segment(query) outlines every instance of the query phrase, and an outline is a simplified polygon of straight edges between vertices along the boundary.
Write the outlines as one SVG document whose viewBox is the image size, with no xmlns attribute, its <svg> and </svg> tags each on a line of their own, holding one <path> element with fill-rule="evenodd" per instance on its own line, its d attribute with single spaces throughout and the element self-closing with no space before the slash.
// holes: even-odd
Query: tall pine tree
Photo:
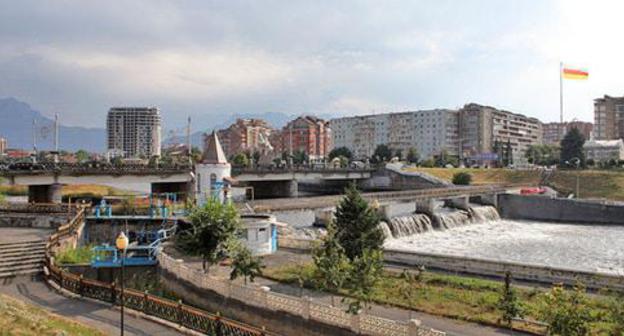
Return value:
<svg viewBox="0 0 624 336">
<path fill-rule="evenodd" d="M 561 142 L 561 159 L 560 161 L 562 166 L 567 166 L 566 161 L 574 165 L 576 158 L 581 161 L 579 163 L 583 168 L 585 165 L 585 158 L 583 148 L 584 142 L 585 144 L 585 139 L 581 132 L 575 127 L 574 127 L 565 135 Z"/>
<path fill-rule="evenodd" d="M 364 200 L 354 184 L 347 186 L 345 197 L 340 202 L 335 213 L 336 235 L 348 258 L 352 261 L 357 257 L 361 257 L 365 250 L 380 250 L 384 240 L 384 236 L 383 232 L 379 226 L 380 218 L 375 209 L 369 207 L 368 202 Z"/>
</svg>

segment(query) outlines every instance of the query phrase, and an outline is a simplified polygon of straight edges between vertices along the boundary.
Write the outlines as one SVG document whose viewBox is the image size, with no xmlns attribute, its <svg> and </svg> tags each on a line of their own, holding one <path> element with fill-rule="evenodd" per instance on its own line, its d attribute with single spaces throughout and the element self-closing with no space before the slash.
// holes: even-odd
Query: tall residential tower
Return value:
<svg viewBox="0 0 624 336">
<path fill-rule="evenodd" d="M 161 155 L 161 118 L 159 109 L 156 107 L 114 107 L 109 110 L 107 118 L 107 146 L 109 154 L 114 157 L 133 158 L 148 158 Z"/>
</svg>

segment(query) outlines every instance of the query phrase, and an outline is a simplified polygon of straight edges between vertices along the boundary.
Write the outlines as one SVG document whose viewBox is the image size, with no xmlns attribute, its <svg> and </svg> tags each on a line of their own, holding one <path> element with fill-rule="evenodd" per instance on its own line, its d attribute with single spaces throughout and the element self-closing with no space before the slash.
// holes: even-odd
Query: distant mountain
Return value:
<svg viewBox="0 0 624 336">
<path fill-rule="evenodd" d="M 14 98 L 0 98 L 0 136 L 7 138 L 9 147 L 14 148 L 31 149 L 33 145 L 33 118 L 37 123 L 37 148 L 41 150 L 49 150 L 53 149 L 54 128 L 54 121 L 32 108 L 26 103 L 20 101 Z M 59 146 L 61 150 L 74 151 L 82 149 L 92 152 L 101 152 L 105 151 L 105 143 L 106 135 L 104 129 L 96 128 L 74 127 L 60 125 L 59 130 Z"/>
</svg>

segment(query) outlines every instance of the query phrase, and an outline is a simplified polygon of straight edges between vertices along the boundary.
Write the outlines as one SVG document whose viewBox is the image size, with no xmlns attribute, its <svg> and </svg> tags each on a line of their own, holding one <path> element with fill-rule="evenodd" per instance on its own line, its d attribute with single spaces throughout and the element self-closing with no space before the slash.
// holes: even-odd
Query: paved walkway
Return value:
<svg viewBox="0 0 624 336">
<path fill-rule="evenodd" d="M 424 326 L 447 332 L 447 335 L 454 336 L 473 336 L 526 335 L 525 333 L 499 328 L 486 326 L 475 323 L 466 322 L 425 313 L 389 306 L 375 304 L 371 306 L 371 310 L 375 315 L 391 319 L 405 321 L 411 318 L 420 319 Z M 296 285 L 280 283 L 266 278 L 256 278 L 254 284 L 267 286 L 271 288 L 271 291 L 296 296 L 307 296 L 318 302 L 322 302 L 328 304 L 332 304 L 332 295 L 325 293 L 300 288 Z M 303 254 L 279 253 L 264 259 L 267 266 L 290 262 L 296 264 L 303 262 L 309 259 L 309 255 Z M 167 252 L 174 257 L 184 259 L 186 265 L 198 269 L 202 268 L 201 262 L 199 258 L 183 256 L 177 253 L 172 249 L 168 249 Z M 211 273 L 225 278 L 229 278 L 229 268 L 221 266 L 214 266 L 209 269 Z M 334 296 L 333 300 L 336 305 L 341 305 L 341 296 Z"/>
<path fill-rule="evenodd" d="M 96 328 L 108 335 L 115 335 L 120 334 L 119 324 L 120 312 L 109 305 L 80 299 L 72 299 L 61 295 L 51 289 L 42 281 L 25 277 L 20 278 L 0 279 L 0 293 L 6 294 L 22 301 L 42 307 L 54 313 Z M 145 319 L 139 318 L 125 314 L 125 334 L 140 336 L 170 336 L 183 334 L 173 329 Z"/>
</svg>

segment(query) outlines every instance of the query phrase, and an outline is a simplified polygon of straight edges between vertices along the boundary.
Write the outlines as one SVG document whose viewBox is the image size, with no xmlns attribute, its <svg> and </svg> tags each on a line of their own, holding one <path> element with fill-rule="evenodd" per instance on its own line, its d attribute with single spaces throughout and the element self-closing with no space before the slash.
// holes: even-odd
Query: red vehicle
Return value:
<svg viewBox="0 0 624 336">
<path fill-rule="evenodd" d="M 540 194 L 544 194 L 546 191 L 546 189 L 542 187 L 535 187 L 533 188 L 522 188 L 520 192 L 523 195 Z"/>
</svg>

